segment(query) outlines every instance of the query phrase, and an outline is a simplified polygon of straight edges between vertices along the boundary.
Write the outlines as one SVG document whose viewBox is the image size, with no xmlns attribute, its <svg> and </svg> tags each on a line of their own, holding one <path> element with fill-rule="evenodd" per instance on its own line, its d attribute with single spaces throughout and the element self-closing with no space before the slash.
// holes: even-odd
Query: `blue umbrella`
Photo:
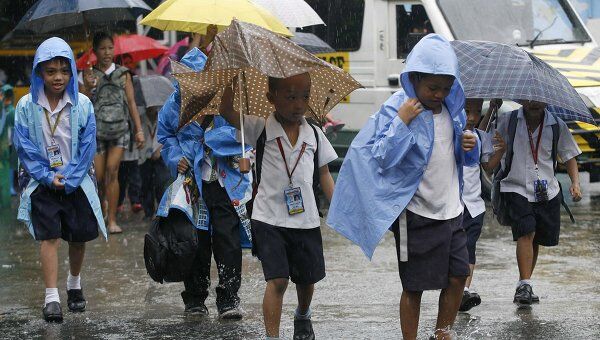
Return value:
<svg viewBox="0 0 600 340">
<path fill-rule="evenodd" d="M 528 100 L 548 103 L 548 110 L 554 113 L 565 121 L 581 121 L 596 124 L 586 104 L 564 75 L 542 60 L 518 47 L 487 41 L 452 41 L 451 43 L 458 57 L 461 81 L 467 98 L 500 98 L 516 100 Z"/>
<path fill-rule="evenodd" d="M 17 31 L 30 31 L 42 33 L 46 33 L 74 26 L 83 26 L 87 30 L 88 25 L 97 25 L 120 21 L 134 21 L 139 15 L 150 12 L 151 8 L 142 0 L 39 0 L 32 6 L 21 20 L 15 29 Z"/>
</svg>

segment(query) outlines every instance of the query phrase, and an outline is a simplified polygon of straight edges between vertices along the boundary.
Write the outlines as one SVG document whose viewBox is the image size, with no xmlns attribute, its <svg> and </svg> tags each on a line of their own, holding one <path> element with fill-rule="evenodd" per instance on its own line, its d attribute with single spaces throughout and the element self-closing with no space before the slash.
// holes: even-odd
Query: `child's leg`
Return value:
<svg viewBox="0 0 600 340">
<path fill-rule="evenodd" d="M 311 303 L 314 291 L 314 284 L 310 284 L 306 285 L 297 284 L 296 286 L 298 301 L 298 307 L 297 312 L 302 315 L 306 315 L 309 310 Z"/>
<path fill-rule="evenodd" d="M 119 168 L 118 180 L 119 184 L 119 191 L 118 206 L 122 206 L 122 205 L 124 201 L 127 188 L 128 181 L 129 175 L 129 171 L 128 162 L 124 161 L 120 163 Z"/>
<path fill-rule="evenodd" d="M 476 264 L 469 264 L 470 273 L 465 282 L 465 287 L 470 288 L 474 271 L 475 265 Z"/>
<path fill-rule="evenodd" d="M 533 255 L 531 273 L 531 277 L 532 275 L 534 270 L 537 262 L 539 251 L 539 245 L 534 243 L 533 246 Z"/>
<path fill-rule="evenodd" d="M 105 203 L 105 184 L 104 180 L 106 165 L 106 152 L 101 153 L 96 153 L 94 160 L 94 165 L 96 180 L 98 185 L 99 197 L 103 215 L 106 219 L 107 213 L 107 209 Z"/>
<path fill-rule="evenodd" d="M 520 280 L 530 280 L 533 270 L 534 264 L 537 258 L 537 251 L 534 252 L 534 248 L 533 241 L 535 235 L 535 231 L 526 235 L 522 236 L 517 239 L 516 254 L 519 271 Z"/>
<path fill-rule="evenodd" d="M 184 285 L 185 289 L 181 294 L 185 307 L 185 311 L 189 313 L 195 313 L 203 315 L 209 314 L 204 302 L 208 296 L 208 291 L 210 284 L 210 272 L 212 253 L 210 232 L 205 230 L 197 230 L 198 240 L 198 246 L 189 276 L 184 279 Z"/>
<path fill-rule="evenodd" d="M 454 323 L 462 299 L 464 286 L 465 286 L 466 277 L 449 277 L 449 283 L 448 287 L 442 290 L 439 299 L 439 308 L 436 326 L 436 334 L 440 333 L 443 335 Z"/>
<path fill-rule="evenodd" d="M 69 254 L 70 274 L 73 276 L 79 276 L 82 266 L 84 258 L 85 252 L 85 242 L 69 242 Z"/>
<path fill-rule="evenodd" d="M 268 337 L 279 337 L 279 332 L 282 309 L 283 298 L 288 284 L 288 279 L 278 278 L 280 279 L 270 279 L 267 283 L 263 300 L 263 313 L 266 333 Z"/>
<path fill-rule="evenodd" d="M 419 320 L 422 291 L 416 292 L 403 290 L 400 301 L 400 320 L 403 339 L 409 340 L 413 340 L 417 338 L 417 333 Z"/>
<path fill-rule="evenodd" d="M 43 277 L 46 288 L 57 288 L 58 257 L 58 254 L 57 254 L 60 242 L 60 239 L 53 239 L 49 240 L 45 240 L 41 241 L 40 252 L 41 261 L 42 267 Z"/>
<path fill-rule="evenodd" d="M 128 193 L 130 201 L 132 205 L 141 203 L 141 185 L 142 187 L 140 169 L 137 160 L 135 161 L 131 161 L 129 167 L 128 189 Z"/>
<path fill-rule="evenodd" d="M 108 221 L 107 225 L 111 233 L 117 233 L 122 232 L 121 228 L 117 225 L 117 218 L 116 218 L 118 199 L 119 191 L 118 172 L 120 163 L 124 152 L 124 148 L 117 146 L 111 146 L 107 151 L 105 175 L 105 188 L 106 199 L 108 202 Z"/>
</svg>

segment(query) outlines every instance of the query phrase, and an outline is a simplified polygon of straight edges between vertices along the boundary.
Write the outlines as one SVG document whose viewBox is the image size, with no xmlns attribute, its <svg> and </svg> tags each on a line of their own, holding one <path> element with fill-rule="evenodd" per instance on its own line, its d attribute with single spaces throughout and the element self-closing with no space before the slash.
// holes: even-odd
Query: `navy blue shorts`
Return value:
<svg viewBox="0 0 600 340">
<path fill-rule="evenodd" d="M 467 248 L 469 256 L 469 264 L 476 264 L 476 244 L 480 236 L 482 229 L 485 213 L 485 212 L 473 217 L 471 215 L 467 208 L 465 208 L 463 214 L 463 228 L 467 234 Z"/>
<path fill-rule="evenodd" d="M 506 193 L 509 206 L 510 217 L 515 223 L 512 227 L 513 240 L 516 241 L 521 237 L 535 232 L 533 243 L 538 245 L 547 246 L 558 246 L 560 230 L 560 217 L 561 201 L 560 194 L 547 202 L 534 203 L 530 202 L 524 197 L 518 194 L 510 192 Z"/>
<path fill-rule="evenodd" d="M 40 184 L 31 195 L 31 219 L 36 241 L 49 240 L 62 238 L 64 240 L 70 242 L 87 242 L 93 240 L 98 237 L 98 224 L 94 213 L 83 190 L 80 187 L 70 194 L 66 194 L 66 192 L 52 189 Z"/>
</svg>

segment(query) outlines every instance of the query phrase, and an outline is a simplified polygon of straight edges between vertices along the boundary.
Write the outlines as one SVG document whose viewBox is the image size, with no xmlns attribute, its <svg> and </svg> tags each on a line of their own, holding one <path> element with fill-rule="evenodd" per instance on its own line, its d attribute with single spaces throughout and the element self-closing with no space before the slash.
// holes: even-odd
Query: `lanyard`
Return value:
<svg viewBox="0 0 600 340">
<path fill-rule="evenodd" d="M 289 169 L 281 141 L 281 137 L 277 137 L 277 142 L 279 149 L 280 152 L 284 162 L 290 186 L 292 185 L 292 176 L 302 156 L 305 151 L 307 146 L 306 142 L 303 142 L 302 147 L 299 154 L 294 166 L 291 172 L 290 173 Z"/>
<path fill-rule="evenodd" d="M 535 165 L 535 168 L 537 172 L 538 170 L 538 155 L 540 143 L 543 131 L 544 123 L 544 117 L 542 117 L 537 138 L 536 144 L 534 149 L 532 130 L 527 126 L 530 147 Z"/>
<path fill-rule="evenodd" d="M 44 111 L 45 115 L 51 134 L 52 143 L 54 144 L 55 142 L 54 136 L 58 126 L 63 110 L 60 111 L 54 123 L 54 125 L 52 125 L 50 121 L 50 117 L 48 112 L 45 108 Z"/>
</svg>

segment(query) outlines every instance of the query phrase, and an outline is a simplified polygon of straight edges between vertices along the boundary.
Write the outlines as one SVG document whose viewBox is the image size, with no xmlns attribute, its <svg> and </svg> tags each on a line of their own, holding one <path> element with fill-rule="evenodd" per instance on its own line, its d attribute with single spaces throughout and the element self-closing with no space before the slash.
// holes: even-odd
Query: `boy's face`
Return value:
<svg viewBox="0 0 600 340">
<path fill-rule="evenodd" d="M 441 108 L 443 101 L 449 94 L 455 79 L 451 76 L 445 75 L 427 75 L 419 79 L 413 77 L 412 81 L 418 100 L 424 105 L 426 109 L 432 110 L 436 110 Z"/>
<path fill-rule="evenodd" d="M 44 82 L 45 91 L 56 96 L 62 96 L 72 76 L 70 66 L 67 60 L 60 58 L 55 58 L 40 64 L 40 70 L 41 76 Z"/>
<path fill-rule="evenodd" d="M 310 97 L 311 83 L 310 77 L 308 73 L 306 73 L 279 80 L 275 90 L 267 93 L 267 97 L 270 103 L 274 105 L 276 113 L 280 118 L 289 123 L 299 123 L 308 109 L 308 105 Z"/>
<path fill-rule="evenodd" d="M 467 129 L 472 130 L 475 126 L 479 120 L 481 115 L 483 102 L 483 99 L 467 99 L 465 103 L 465 110 L 467 117 Z"/>
<path fill-rule="evenodd" d="M 547 105 L 547 104 L 542 102 L 532 101 L 520 100 L 519 103 L 523 106 L 523 110 L 525 114 L 530 115 L 537 117 L 538 116 L 542 116 Z"/>
</svg>

